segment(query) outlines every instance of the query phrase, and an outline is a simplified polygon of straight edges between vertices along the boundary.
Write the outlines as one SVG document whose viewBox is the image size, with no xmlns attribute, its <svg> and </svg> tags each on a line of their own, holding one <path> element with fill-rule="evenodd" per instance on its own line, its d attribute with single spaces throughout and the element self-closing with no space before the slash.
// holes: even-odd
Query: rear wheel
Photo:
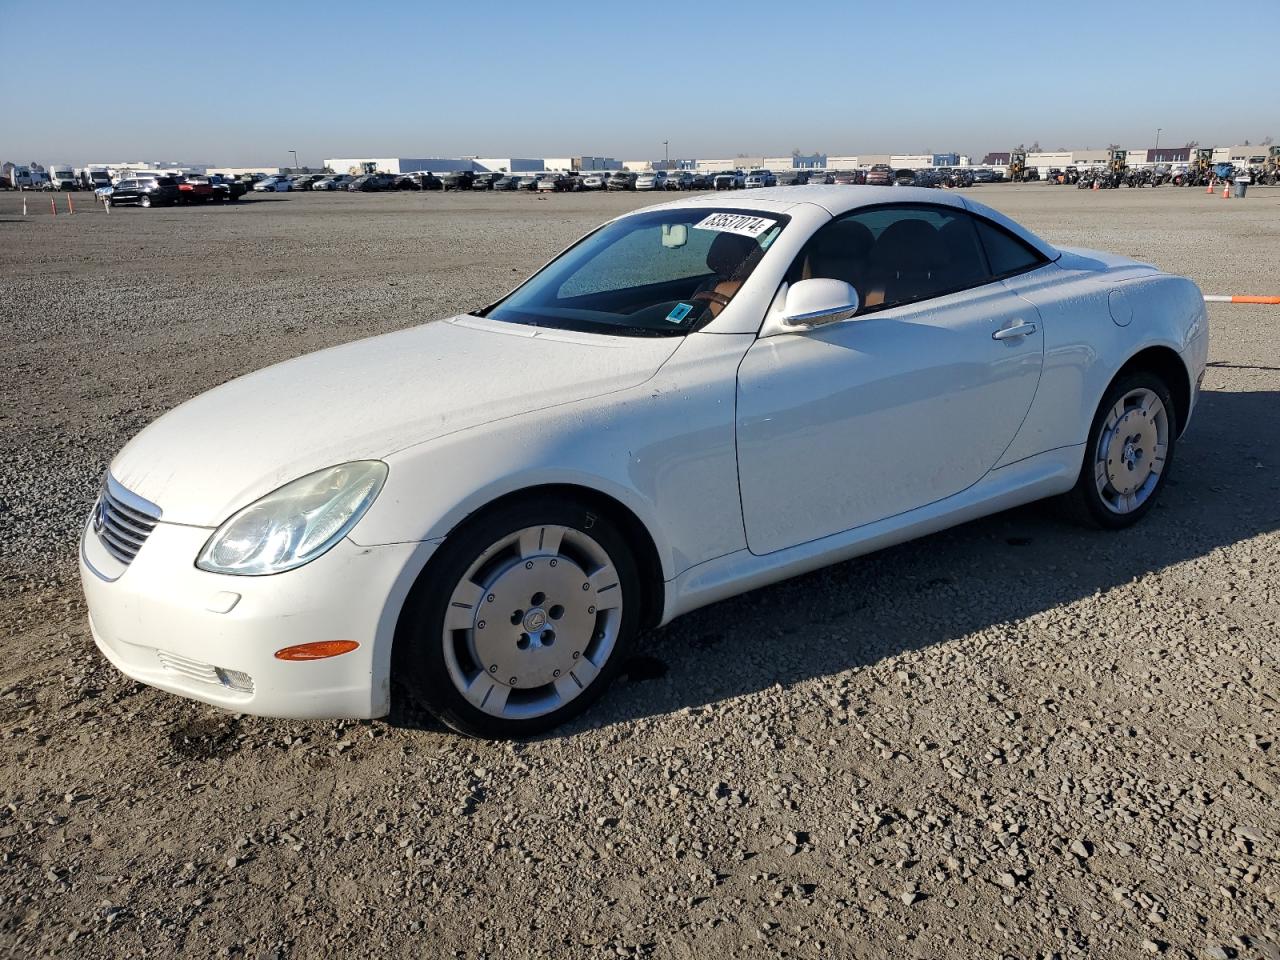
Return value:
<svg viewBox="0 0 1280 960">
<path fill-rule="evenodd" d="M 503 506 L 468 523 L 448 537 L 428 569 L 421 589 L 410 599 L 397 641 L 399 660 L 411 688 L 430 711 L 455 730 L 480 738 L 529 737 L 576 716 L 603 692 L 625 659 L 639 623 L 640 581 L 631 550 L 614 522 L 569 499 L 539 497 Z"/>
<path fill-rule="evenodd" d="M 1173 462 L 1178 428 L 1177 412 L 1166 383 L 1153 373 L 1139 372 L 1120 377 L 1109 389 L 1092 423 L 1082 468 L 1075 487 L 1066 497 L 1076 517 L 1103 529 L 1119 529 L 1134 524 L 1151 509 L 1164 486 Z"/>
</svg>

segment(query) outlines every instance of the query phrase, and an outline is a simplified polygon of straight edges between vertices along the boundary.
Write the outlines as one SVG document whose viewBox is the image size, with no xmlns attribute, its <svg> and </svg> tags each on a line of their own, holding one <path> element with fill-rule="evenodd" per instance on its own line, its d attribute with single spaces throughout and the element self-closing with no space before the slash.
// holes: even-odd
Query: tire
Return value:
<svg viewBox="0 0 1280 960">
<path fill-rule="evenodd" d="M 620 529 L 611 519 L 569 499 L 542 495 L 502 505 L 469 520 L 447 537 L 406 602 L 395 641 L 396 672 L 413 698 L 455 731 L 478 738 L 506 739 L 535 736 L 581 713 L 602 694 L 627 658 L 640 622 L 641 583 L 635 559 Z"/>
<path fill-rule="evenodd" d="M 138 201 L 139 205 L 144 208 L 150 208 L 152 205 L 152 200 L 150 195 L 143 193 Z"/>
<path fill-rule="evenodd" d="M 1139 371 L 1119 377 L 1107 391 L 1092 422 L 1081 470 L 1075 486 L 1063 499 L 1069 515 L 1078 522 L 1103 529 L 1119 530 L 1137 523 L 1153 507 L 1165 485 L 1174 461 L 1180 413 L 1175 407 L 1167 384 L 1154 373 Z"/>
</svg>

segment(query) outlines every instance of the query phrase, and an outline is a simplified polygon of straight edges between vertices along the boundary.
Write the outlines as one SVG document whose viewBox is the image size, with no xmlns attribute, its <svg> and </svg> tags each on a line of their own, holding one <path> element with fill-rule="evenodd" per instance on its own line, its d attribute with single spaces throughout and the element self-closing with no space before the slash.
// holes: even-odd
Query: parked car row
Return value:
<svg viewBox="0 0 1280 960">
<path fill-rule="evenodd" d="M 171 176 L 144 174 L 135 174 L 118 180 L 113 184 L 98 187 L 94 191 L 95 197 L 114 206 L 123 205 L 136 205 L 144 207 L 211 202 L 215 201 L 230 202 L 237 200 L 247 192 L 247 186 L 240 181 L 218 176 Z"/>
<path fill-rule="evenodd" d="M 730 190 L 813 184 L 851 184 L 967 187 L 976 182 L 994 182 L 1002 177 L 992 170 L 944 169 L 894 169 L 879 163 L 868 170 L 791 170 L 776 172 L 761 168 L 703 173 L 688 171 L 612 171 L 524 173 L 418 172 L 405 174 L 371 173 L 362 175 L 313 173 L 290 175 L 246 174 L 234 179 L 218 175 L 200 176 L 165 176 L 157 174 L 136 174 L 94 191 L 100 197 L 110 197 L 113 204 L 135 203 L 142 206 L 236 200 L 251 190 L 256 193 L 307 191 L 377 192 L 394 190 L 571 192 L 582 191 L 663 191 Z"/>
</svg>

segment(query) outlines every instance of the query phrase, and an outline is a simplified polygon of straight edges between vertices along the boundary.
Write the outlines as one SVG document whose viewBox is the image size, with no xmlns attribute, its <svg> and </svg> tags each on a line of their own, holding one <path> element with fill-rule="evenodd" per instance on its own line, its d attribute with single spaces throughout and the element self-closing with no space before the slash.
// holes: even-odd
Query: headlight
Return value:
<svg viewBox="0 0 1280 960">
<path fill-rule="evenodd" d="M 387 476 L 387 466 L 379 461 L 356 461 L 321 470 L 290 482 L 233 515 L 216 530 L 205 545 L 195 565 L 201 569 L 217 573 L 252 576 L 274 574 L 296 568 L 324 554 L 353 528 L 378 494 Z"/>
</svg>

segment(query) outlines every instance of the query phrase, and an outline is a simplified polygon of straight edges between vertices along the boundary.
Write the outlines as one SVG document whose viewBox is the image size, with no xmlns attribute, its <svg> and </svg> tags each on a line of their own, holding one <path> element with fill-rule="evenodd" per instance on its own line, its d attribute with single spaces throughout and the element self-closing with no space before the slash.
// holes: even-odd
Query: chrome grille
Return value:
<svg viewBox="0 0 1280 960">
<path fill-rule="evenodd" d="M 136 507 L 126 505 L 120 498 L 112 493 L 109 481 L 103 487 L 96 505 L 92 523 L 94 531 L 105 549 L 115 558 L 126 565 L 132 561 L 156 525 L 158 517 L 146 513 Z"/>
<path fill-rule="evenodd" d="M 216 668 L 212 665 L 166 651 L 157 651 L 158 659 L 165 668 L 195 682 L 216 685 L 221 684 Z"/>
<path fill-rule="evenodd" d="M 168 651 L 156 650 L 157 657 L 162 666 L 168 670 L 192 682 L 223 687 L 239 693 L 253 694 L 255 687 L 253 679 L 247 673 L 218 667 Z"/>
</svg>

